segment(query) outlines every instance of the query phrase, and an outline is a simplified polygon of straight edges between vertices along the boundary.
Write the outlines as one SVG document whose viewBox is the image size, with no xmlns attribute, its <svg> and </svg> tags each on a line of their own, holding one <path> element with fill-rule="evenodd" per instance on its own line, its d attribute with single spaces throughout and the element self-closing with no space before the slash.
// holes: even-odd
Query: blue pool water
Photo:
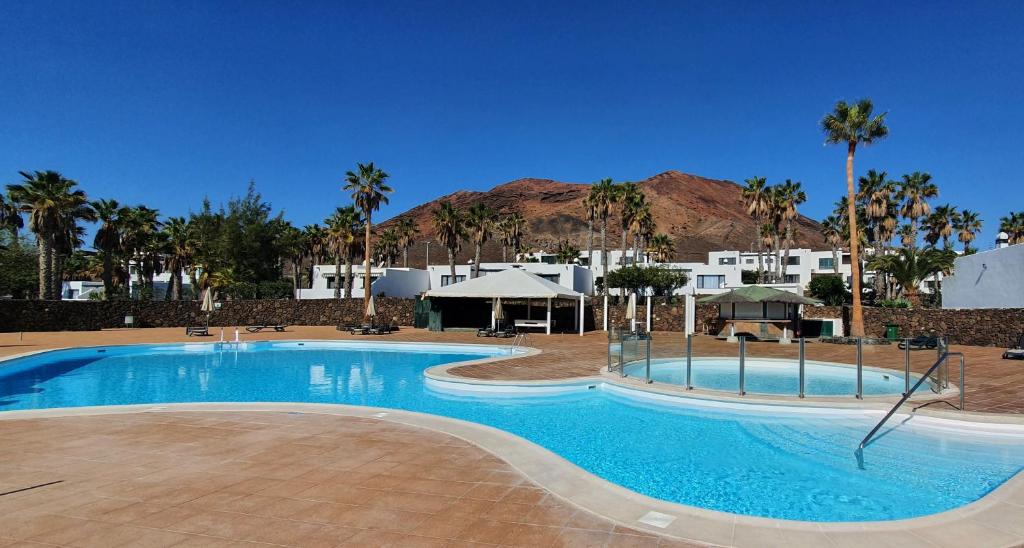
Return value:
<svg viewBox="0 0 1024 548">
<path fill-rule="evenodd" d="M 745 364 L 745 389 L 747 393 L 781 395 L 797 395 L 799 391 L 799 367 L 796 361 L 769 359 L 746 359 Z M 805 394 L 823 396 L 851 396 L 856 394 L 856 368 L 813 362 L 805 362 Z M 739 389 L 739 364 L 737 358 L 694 358 L 691 363 L 691 382 L 694 387 L 712 390 L 735 392 Z M 863 394 L 868 396 L 901 395 L 905 387 L 903 375 L 894 371 L 886 372 L 865 368 L 863 372 Z M 651 361 L 651 380 L 680 385 L 685 384 L 685 359 L 656 359 Z M 643 378 L 646 374 L 646 363 L 634 363 L 625 367 L 626 375 Z M 911 383 L 916 382 L 918 377 L 912 375 Z"/>
<path fill-rule="evenodd" d="M 551 396 L 491 397 L 445 394 L 431 390 L 424 382 L 423 370 L 433 365 L 480 358 L 508 351 L 494 347 L 312 343 L 251 343 L 242 351 L 214 350 L 214 345 L 176 345 L 96 348 L 56 351 L 0 364 L 0 410 L 116 404 L 221 401 L 279 401 L 340 403 L 405 409 L 473 421 L 505 430 L 541 445 L 594 474 L 641 493 L 665 500 L 732 513 L 810 521 L 857 521 L 908 518 L 947 510 L 975 501 L 1020 471 L 1024 465 L 1024 439 L 904 426 L 888 431 L 865 449 L 864 469 L 858 468 L 853 449 L 875 419 L 859 416 L 734 410 L 691 405 L 684 399 L 671 405 L 624 396 L 622 389 L 604 387 Z"/>
</svg>

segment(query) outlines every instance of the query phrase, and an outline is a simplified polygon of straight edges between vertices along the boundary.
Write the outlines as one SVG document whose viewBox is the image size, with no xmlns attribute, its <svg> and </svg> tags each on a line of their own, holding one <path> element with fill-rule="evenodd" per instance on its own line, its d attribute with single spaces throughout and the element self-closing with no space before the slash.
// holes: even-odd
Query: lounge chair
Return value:
<svg viewBox="0 0 1024 548">
<path fill-rule="evenodd" d="M 494 337 L 504 338 L 508 338 L 513 337 L 517 334 L 517 330 L 513 324 L 508 324 L 503 328 L 496 331 L 493 334 Z"/>
<path fill-rule="evenodd" d="M 352 325 L 345 328 L 345 330 L 348 330 L 350 334 L 354 335 L 359 334 L 363 335 L 370 334 L 370 332 L 373 328 L 373 326 L 369 324 L 364 324 L 360 325 Z"/>
<path fill-rule="evenodd" d="M 268 325 L 270 324 L 262 324 L 264 325 L 249 326 L 245 328 L 248 332 L 252 333 L 256 333 L 260 332 L 265 329 L 272 329 L 277 332 L 284 332 L 287 326 L 284 324 Z"/>
<path fill-rule="evenodd" d="M 186 326 L 186 335 L 191 337 L 192 336 L 209 336 L 209 330 L 208 326 Z"/>
<path fill-rule="evenodd" d="M 901 341 L 898 345 L 899 349 L 904 350 L 909 346 L 911 350 L 936 349 L 938 345 L 938 336 L 920 335 L 910 339 Z"/>
<path fill-rule="evenodd" d="M 1002 358 L 1005 359 L 1024 359 L 1024 334 L 1019 334 L 1017 342 L 1014 348 L 1008 349 L 1003 353 Z"/>
<path fill-rule="evenodd" d="M 478 337 L 493 337 L 497 335 L 495 330 L 488 326 L 489 327 L 484 327 L 477 330 L 476 335 Z"/>
<path fill-rule="evenodd" d="M 370 328 L 368 334 L 379 335 L 390 334 L 392 331 L 392 327 L 389 321 L 389 323 L 376 326 Z"/>
</svg>

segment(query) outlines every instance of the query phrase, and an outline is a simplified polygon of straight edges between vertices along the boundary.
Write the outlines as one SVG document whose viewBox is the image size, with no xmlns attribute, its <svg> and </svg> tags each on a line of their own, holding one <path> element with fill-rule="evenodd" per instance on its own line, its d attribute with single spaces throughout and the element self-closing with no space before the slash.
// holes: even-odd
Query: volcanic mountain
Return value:
<svg viewBox="0 0 1024 548">
<path fill-rule="evenodd" d="M 651 206 L 657 232 L 668 234 L 677 245 L 673 261 L 705 262 L 709 251 L 751 249 L 757 233 L 756 223 L 746 212 L 741 193 L 741 186 L 731 181 L 710 179 L 674 171 L 668 171 L 637 182 Z M 458 208 L 467 208 L 481 201 L 502 214 L 518 210 L 527 221 L 525 240 L 532 250 L 554 251 L 561 240 L 568 240 L 585 252 L 587 244 L 587 224 L 583 200 L 590 188 L 589 184 L 560 182 L 546 179 L 524 178 L 499 185 L 488 191 L 459 191 L 413 208 L 379 225 L 381 231 L 403 217 L 411 217 L 420 231 L 417 243 L 410 249 L 410 266 L 423 266 L 426 247 L 424 241 L 432 240 L 430 264 L 447 264 L 446 250 L 435 240 L 430 213 L 444 200 L 449 200 Z M 797 222 L 794 248 L 827 249 L 818 223 L 802 215 Z M 608 229 L 608 249 L 619 249 L 621 232 L 617 212 L 614 208 Z M 485 261 L 501 260 L 500 243 L 495 239 L 484 245 L 482 256 Z M 472 258 L 472 245 L 466 242 L 457 259 L 460 264 Z M 599 226 L 595 223 L 594 248 L 600 249 Z"/>
</svg>

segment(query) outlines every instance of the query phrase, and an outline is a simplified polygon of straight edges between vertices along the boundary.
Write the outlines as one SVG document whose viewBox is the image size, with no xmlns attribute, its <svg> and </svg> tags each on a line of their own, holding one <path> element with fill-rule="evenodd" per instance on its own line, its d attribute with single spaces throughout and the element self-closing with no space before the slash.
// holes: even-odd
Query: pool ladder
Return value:
<svg viewBox="0 0 1024 548">
<path fill-rule="evenodd" d="M 901 398 L 874 427 L 860 443 L 856 452 L 858 457 L 861 458 L 862 452 L 867 443 L 874 437 L 881 428 L 913 394 L 940 366 L 946 365 L 947 371 L 943 376 L 948 384 L 948 360 L 951 356 L 958 356 L 960 381 L 959 394 L 959 408 L 944 400 L 935 400 L 946 403 L 962 412 L 965 408 L 964 399 L 964 381 L 965 359 L 963 353 L 944 351 L 936 361 L 918 381 Z"/>
<path fill-rule="evenodd" d="M 515 350 L 525 344 L 527 336 L 527 333 L 517 333 L 510 347 L 510 355 L 515 353 Z"/>
</svg>

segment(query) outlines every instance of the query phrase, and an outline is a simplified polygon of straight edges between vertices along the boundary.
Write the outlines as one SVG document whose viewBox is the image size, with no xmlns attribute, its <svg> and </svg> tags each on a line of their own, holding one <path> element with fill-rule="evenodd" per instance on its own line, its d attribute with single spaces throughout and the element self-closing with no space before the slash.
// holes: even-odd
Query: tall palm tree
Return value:
<svg viewBox="0 0 1024 548">
<path fill-rule="evenodd" d="M 633 254 L 634 260 L 638 263 L 649 238 L 653 236 L 656 226 L 653 217 L 650 205 L 645 200 L 634 213 L 630 226 L 630 231 L 633 235 Z"/>
<path fill-rule="evenodd" d="M 399 237 L 395 227 L 390 227 L 381 233 L 376 244 L 375 254 L 377 263 L 389 268 L 392 267 L 400 252 Z"/>
<path fill-rule="evenodd" d="M 313 274 L 315 266 L 323 263 L 327 250 L 327 238 L 325 229 L 318 224 L 306 225 L 303 230 L 305 235 L 304 240 L 306 244 L 306 254 L 310 260 L 310 265 L 308 271 L 308 287 L 312 289 L 313 281 Z"/>
<path fill-rule="evenodd" d="M 886 112 L 873 117 L 873 103 L 868 99 L 863 99 L 853 104 L 849 104 L 844 101 L 837 102 L 832 112 L 824 116 L 821 122 L 821 127 L 826 136 L 825 144 L 847 144 L 846 172 L 848 205 L 847 214 L 851 235 L 858 234 L 855 206 L 856 200 L 854 185 L 854 157 L 858 145 L 868 145 L 887 136 L 889 131 L 885 123 Z M 851 336 L 864 337 L 864 325 L 860 281 L 860 260 L 857 237 L 850 237 L 853 303 L 851 318 Z"/>
<path fill-rule="evenodd" d="M 776 185 L 768 188 L 766 194 L 767 203 L 762 226 L 767 229 L 765 236 L 769 236 L 772 240 L 769 251 L 774 266 L 769 271 L 768 278 L 773 283 L 780 283 L 782 274 L 782 256 L 785 214 L 786 210 L 785 193 L 781 185 Z"/>
<path fill-rule="evenodd" d="M 0 230 L 5 230 L 9 231 L 13 244 L 17 245 L 18 239 L 18 232 L 24 225 L 24 221 L 18 208 L 12 200 L 5 199 L 4 193 L 0 193 Z"/>
<path fill-rule="evenodd" d="M 588 268 L 592 266 L 593 258 L 594 228 L 594 224 L 597 217 L 597 206 L 591 198 L 590 193 L 582 199 L 588 226 L 587 247 L 587 264 Z"/>
<path fill-rule="evenodd" d="M 346 299 L 351 298 L 352 286 L 351 282 L 352 274 L 352 246 L 362 222 L 361 215 L 353 205 L 338 207 L 333 214 L 324 221 L 325 227 L 324 241 L 334 258 L 335 263 L 334 294 L 335 299 L 341 299 L 343 294 Z M 343 261 L 345 268 L 344 278 L 342 274 L 342 265 Z"/>
<path fill-rule="evenodd" d="M 953 235 L 955 226 L 959 219 L 960 215 L 956 207 L 949 204 L 945 204 L 936 207 L 931 215 L 928 216 L 929 231 L 934 233 L 935 237 L 932 243 L 933 246 L 937 244 L 938 239 L 942 240 L 944 249 L 952 249 L 950 240 Z"/>
<path fill-rule="evenodd" d="M 93 245 L 101 256 L 103 268 L 101 277 L 104 285 L 104 298 L 110 300 L 114 295 L 114 268 L 116 256 L 121 252 L 121 224 L 119 215 L 122 208 L 116 200 L 110 199 L 101 199 L 91 203 L 101 224 L 94 237 Z"/>
<path fill-rule="evenodd" d="M 781 262 L 781 279 L 785 280 L 791 247 L 794 242 L 794 221 L 799 217 L 797 206 L 805 203 L 807 198 L 800 182 L 794 182 L 788 179 L 779 186 L 779 196 L 781 211 L 781 216 L 784 223 L 784 239 L 782 244 L 784 249 L 784 257 Z"/>
<path fill-rule="evenodd" d="M 521 249 L 523 237 L 526 229 L 526 222 L 524 217 L 518 212 L 514 211 L 503 218 L 498 222 L 496 228 L 500 233 L 500 237 L 502 248 L 502 261 L 506 263 L 506 249 L 511 249 L 513 252 L 513 261 L 518 260 L 519 253 Z"/>
<path fill-rule="evenodd" d="M 674 253 L 675 244 L 668 235 L 661 233 L 653 235 L 648 243 L 649 252 L 655 257 L 658 262 L 667 262 L 671 260 Z"/>
<path fill-rule="evenodd" d="M 60 296 L 60 283 L 55 284 L 55 247 L 69 240 L 66 236 L 75 232 L 74 225 L 76 219 L 89 217 L 91 211 L 84 192 L 76 188 L 77 182 L 65 178 L 57 171 L 36 171 L 34 172 L 18 172 L 22 177 L 21 183 L 8 186 L 8 195 L 19 211 L 28 214 L 29 228 L 36 236 L 39 253 L 39 299 L 54 299 Z"/>
<path fill-rule="evenodd" d="M 183 286 L 182 273 L 190 269 L 194 252 L 194 242 L 192 228 L 184 217 L 169 217 L 165 223 L 163 229 L 167 239 L 166 254 L 164 258 L 164 270 L 170 273 L 170 284 L 169 299 L 175 301 L 183 299 Z"/>
<path fill-rule="evenodd" d="M 490 238 L 493 225 L 493 220 L 494 213 L 485 203 L 477 203 L 470 207 L 467 212 L 464 219 L 465 227 L 471 241 L 474 245 L 474 261 L 472 278 L 479 277 L 480 261 L 482 247 Z"/>
<path fill-rule="evenodd" d="M 436 237 L 445 247 L 448 253 L 451 278 L 451 283 L 456 283 L 457 278 L 455 265 L 456 255 L 461 249 L 462 243 L 466 236 L 464 213 L 449 201 L 445 200 L 440 202 L 438 208 L 432 212 L 432 221 Z"/>
<path fill-rule="evenodd" d="M 764 221 L 764 217 L 767 212 L 769 203 L 768 198 L 768 187 L 766 177 L 751 177 L 744 181 L 746 185 L 741 191 L 744 202 L 747 208 L 747 212 L 754 220 L 759 232 Z M 764 258 L 763 253 L 764 247 L 759 233 L 755 239 L 758 260 L 757 271 L 757 283 L 764 283 L 765 277 Z"/>
<path fill-rule="evenodd" d="M 396 233 L 398 237 L 398 245 L 401 249 L 403 257 L 403 267 L 408 268 L 408 258 L 409 250 L 415 242 L 415 239 L 418 235 L 420 231 L 411 217 L 402 217 L 396 224 Z"/>
<path fill-rule="evenodd" d="M 152 287 L 152 277 L 160 268 L 157 263 L 162 263 L 157 255 L 158 234 L 161 224 L 158 219 L 159 211 L 141 205 L 134 207 L 123 207 L 118 214 L 121 225 L 121 248 L 123 252 L 123 267 L 126 272 L 131 273 L 131 263 L 135 263 L 136 280 L 139 287 L 139 296 L 149 298 Z"/>
<path fill-rule="evenodd" d="M 954 227 L 957 233 L 957 238 L 963 245 L 963 252 L 966 256 L 974 251 L 969 245 L 975 240 L 977 235 L 982 230 L 982 221 L 978 213 L 968 209 L 964 209 L 960 214 L 955 223 Z"/>
<path fill-rule="evenodd" d="M 621 246 L 620 265 L 626 265 L 627 241 L 631 226 L 633 226 L 634 219 L 645 204 L 645 196 L 636 183 L 628 182 L 618 186 L 618 193 L 617 200 L 619 204 L 620 214 Z M 636 257 L 634 257 L 634 262 L 636 262 Z"/>
<path fill-rule="evenodd" d="M 916 249 L 920 220 L 931 212 L 931 208 L 927 200 L 938 196 L 938 188 L 931 180 L 931 175 L 925 172 L 915 172 L 911 174 L 904 174 L 899 184 L 898 197 L 902 203 L 900 210 L 901 215 L 909 222 L 912 239 L 911 247 Z"/>
<path fill-rule="evenodd" d="M 349 170 L 346 174 L 346 185 L 342 188 L 351 192 L 352 199 L 362 212 L 365 224 L 364 245 L 364 303 L 368 303 L 371 296 L 371 278 L 370 261 L 372 249 L 371 245 L 372 213 L 378 210 L 380 205 L 389 203 L 387 194 L 394 192 L 392 188 L 385 184 L 388 174 L 377 168 L 371 162 L 367 164 L 358 164 L 355 172 Z"/>
<path fill-rule="evenodd" d="M 596 217 L 601 223 L 601 245 L 602 277 L 607 280 L 607 269 L 608 265 L 607 252 L 607 227 L 612 207 L 618 200 L 618 193 L 615 185 L 611 178 L 605 178 L 593 184 L 590 190 L 589 199 L 595 209 Z M 607 285 L 602 286 L 602 292 L 607 295 Z"/>
<path fill-rule="evenodd" d="M 296 227 L 285 221 L 277 238 L 277 246 L 280 250 L 283 259 L 287 258 L 291 266 L 293 287 L 293 295 L 295 295 L 301 286 L 301 277 L 302 263 L 306 256 L 308 245 L 306 241 L 307 235 L 305 231 Z"/>
<path fill-rule="evenodd" d="M 835 274 L 839 274 L 840 260 L 840 251 L 844 239 L 842 234 L 843 228 L 841 219 L 835 215 L 830 215 L 823 220 L 821 224 L 822 228 L 822 233 L 832 252 L 833 258 L 833 270 Z"/>
<path fill-rule="evenodd" d="M 1024 211 L 1020 212 L 1012 212 L 1005 216 L 1000 218 L 1000 232 L 1005 232 L 1009 237 L 1008 243 L 1012 245 L 1024 243 Z"/>
</svg>

